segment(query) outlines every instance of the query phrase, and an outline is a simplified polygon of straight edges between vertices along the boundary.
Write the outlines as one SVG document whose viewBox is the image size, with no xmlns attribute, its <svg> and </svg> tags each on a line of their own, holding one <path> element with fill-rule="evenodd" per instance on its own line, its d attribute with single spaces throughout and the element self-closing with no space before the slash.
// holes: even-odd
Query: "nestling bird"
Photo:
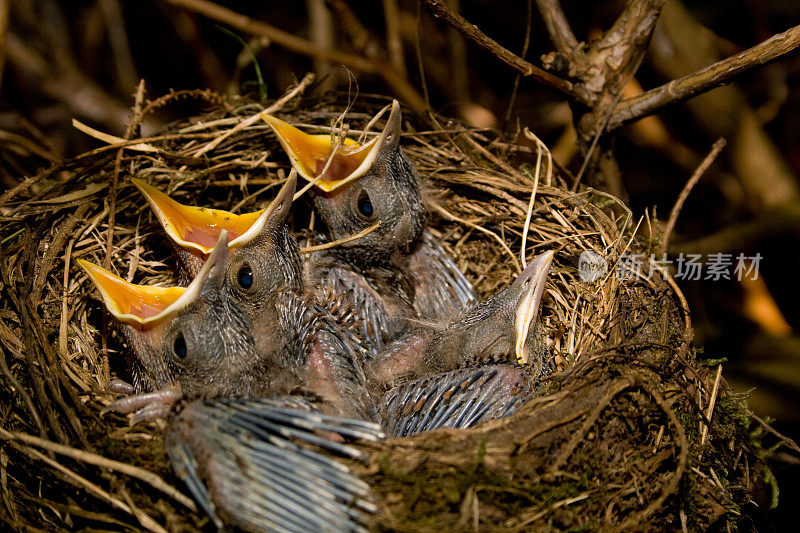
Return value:
<svg viewBox="0 0 800 533">
<path fill-rule="evenodd" d="M 249 316 L 232 300 L 226 289 L 227 233 L 223 230 L 204 266 L 189 286 L 164 288 L 133 285 L 88 262 L 79 261 L 98 288 L 109 311 L 122 322 L 124 332 L 135 351 L 140 370 L 138 383 L 156 392 L 129 397 L 118 402 L 120 408 L 145 408 L 144 416 L 168 417 L 167 449 L 175 471 L 219 528 L 226 524 L 252 531 L 356 530 L 374 508 L 367 500 L 368 487 L 328 454 L 357 457 L 359 453 L 343 441 L 358 439 L 376 440 L 383 436 L 379 426 L 369 421 L 339 418 L 343 415 L 364 419 L 373 412 L 358 361 L 362 358 L 349 335 L 340 331 L 330 316 L 290 288 L 281 309 L 284 323 L 273 326 L 285 331 L 284 345 L 270 354 L 258 353 Z M 169 407 L 184 399 L 175 412 Z"/>
<path fill-rule="evenodd" d="M 123 398 L 116 406 L 123 410 L 131 410 L 150 405 L 152 400 L 163 406 L 178 398 L 258 397 L 272 394 L 298 391 L 311 393 L 325 401 L 325 408 L 334 414 L 368 418 L 373 411 L 361 365 L 365 350 L 353 335 L 339 327 L 335 320 L 307 294 L 292 288 L 278 290 L 263 304 L 271 307 L 272 322 L 257 324 L 230 285 L 236 281 L 229 278 L 227 232 L 223 230 L 204 266 L 189 286 L 164 288 L 133 285 L 87 261 L 79 261 L 98 288 L 108 309 L 122 324 L 122 330 L 135 352 L 136 387 L 139 392 L 154 392 L 153 396 Z M 150 412 L 163 413 L 164 409 L 150 408 Z"/>
<path fill-rule="evenodd" d="M 551 371 L 549 351 L 536 318 L 544 291 L 546 278 L 554 256 L 553 252 L 548 252 L 534 258 L 512 284 L 465 313 L 450 325 L 439 331 L 423 329 L 410 333 L 390 346 L 370 363 L 366 373 L 375 386 L 392 386 L 397 380 L 411 376 L 429 376 L 462 368 L 501 362 L 514 362 L 527 366 L 532 377 L 544 376 Z"/>
<path fill-rule="evenodd" d="M 475 290 L 434 237 L 425 230 L 425 213 L 417 171 L 400 148 L 402 116 L 398 102 L 394 100 L 386 127 L 379 135 L 362 146 L 348 138 L 333 143 L 330 135 L 309 135 L 267 113 L 261 116 L 272 128 L 299 175 L 314 183 L 311 195 L 315 210 L 323 224 L 322 240 L 338 240 L 373 229 L 359 238 L 331 249 L 313 254 L 308 262 L 314 281 L 346 295 L 362 313 L 363 334 L 377 353 L 385 344 L 399 336 L 418 320 L 448 321 L 478 301 Z"/>
<path fill-rule="evenodd" d="M 135 177 L 131 180 L 143 195 L 174 245 L 179 257 L 181 266 L 188 279 L 192 279 L 202 267 L 204 261 L 211 253 L 222 231 L 227 231 L 230 251 L 230 272 L 228 273 L 242 289 L 257 295 L 262 295 L 284 286 L 300 287 L 301 281 L 301 263 L 297 245 L 286 224 L 297 182 L 296 173 L 292 172 L 268 207 L 258 211 L 240 215 L 221 210 L 180 204 L 158 189 Z"/>
<path fill-rule="evenodd" d="M 229 241 L 229 255 L 226 276 L 231 299 L 245 309 L 255 327 L 253 333 L 259 351 L 266 351 L 280 342 L 274 339 L 276 330 L 268 325 L 278 321 L 276 298 L 284 288 L 301 289 L 307 285 L 297 243 L 286 223 L 296 186 L 296 172 L 292 171 L 289 177 L 268 207 L 257 212 L 239 215 L 222 210 L 182 205 L 157 189 L 137 179 L 132 180 L 142 193 L 176 248 L 186 278 L 191 279 L 199 270 L 203 261 L 213 250 L 214 244 L 223 230 L 228 231 Z M 319 299 L 344 328 L 361 329 L 355 322 L 356 318 L 344 297 L 330 291 Z"/>
</svg>

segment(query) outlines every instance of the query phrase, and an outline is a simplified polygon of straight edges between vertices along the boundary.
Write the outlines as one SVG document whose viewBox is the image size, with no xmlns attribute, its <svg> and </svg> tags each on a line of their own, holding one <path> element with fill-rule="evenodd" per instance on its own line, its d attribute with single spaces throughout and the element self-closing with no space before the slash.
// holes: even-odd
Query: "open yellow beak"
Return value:
<svg viewBox="0 0 800 533">
<path fill-rule="evenodd" d="M 143 325 L 154 322 L 164 317 L 169 309 L 183 296 L 187 289 L 183 287 L 167 287 L 145 286 L 130 283 L 108 271 L 88 261 L 77 259 L 78 263 L 86 272 L 98 289 L 108 310 L 119 320 L 128 323 Z"/>
<path fill-rule="evenodd" d="M 222 210 L 183 205 L 177 202 L 161 191 L 139 179 L 131 178 L 134 184 L 144 196 L 167 233 L 178 245 L 186 249 L 195 250 L 206 256 L 211 253 L 222 231 L 227 231 L 230 247 L 235 248 L 247 243 L 260 233 L 266 223 L 276 214 L 285 217 L 292 200 L 296 186 L 296 173 L 292 172 L 276 197 L 267 208 L 251 213 L 238 215 Z"/>
<path fill-rule="evenodd" d="M 554 252 L 549 251 L 534 258 L 514 282 L 521 284 L 521 293 L 515 315 L 515 331 L 516 335 L 515 350 L 517 361 L 521 364 L 527 364 L 529 356 L 525 345 L 531 324 L 539 309 L 544 291 L 546 278 L 553 260 Z"/>
<path fill-rule="evenodd" d="M 220 235 L 216 249 L 207 260 L 198 274 L 188 287 L 161 287 L 132 284 L 95 264 L 81 259 L 76 262 L 83 268 L 98 289 L 109 312 L 122 322 L 134 325 L 145 325 L 152 324 L 173 315 L 194 301 L 198 296 L 204 282 L 224 268 L 227 257 L 228 248 L 222 245 L 228 240 L 227 234 L 224 229 Z"/>
<path fill-rule="evenodd" d="M 261 113 L 262 119 L 270 125 L 288 156 L 293 166 L 302 177 L 309 181 L 313 181 L 325 171 L 321 178 L 316 182 L 316 186 L 326 192 L 332 191 L 360 177 L 372 167 L 383 145 L 391 135 L 399 134 L 401 118 L 399 102 L 395 100 L 392 104 L 390 115 L 385 128 L 382 133 L 362 146 L 351 139 L 345 139 L 335 152 L 330 135 L 315 135 L 307 134 L 287 123 L 267 113 Z"/>
</svg>

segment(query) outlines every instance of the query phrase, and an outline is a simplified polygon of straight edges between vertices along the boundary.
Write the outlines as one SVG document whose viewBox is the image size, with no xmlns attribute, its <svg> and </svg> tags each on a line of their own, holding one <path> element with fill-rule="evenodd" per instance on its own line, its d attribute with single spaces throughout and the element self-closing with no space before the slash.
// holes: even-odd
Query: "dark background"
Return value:
<svg viewBox="0 0 800 533">
<path fill-rule="evenodd" d="M 740 76 L 732 84 L 619 130 L 613 141 L 623 180 L 624 194 L 637 218 L 647 212 L 664 221 L 689 176 L 717 138 L 725 137 L 729 145 L 692 192 L 680 216 L 670 252 L 762 255 L 759 282 L 717 281 L 679 282 L 692 308 L 697 343 L 709 359 L 726 358 L 724 375 L 737 390 L 751 391 L 751 407 L 788 435 L 800 438 L 800 351 L 797 276 L 800 271 L 800 127 L 800 55 L 793 53 L 772 64 Z M 217 23 L 165 1 L 72 0 L 0 0 L 0 187 L 9 188 L 53 162 L 98 146 L 96 141 L 71 127 L 72 117 L 113 135 L 123 135 L 136 85 L 143 77 L 149 97 L 157 97 L 171 90 L 209 88 L 221 93 L 276 98 L 307 72 L 317 72 L 318 78 L 309 95 L 338 90 L 343 104 L 357 92 L 397 95 L 384 77 L 320 61 L 243 32 L 227 30 Z M 241 1 L 219 2 L 236 11 L 300 37 L 382 63 L 388 63 L 385 8 L 395 6 L 402 56 L 395 68 L 434 111 L 480 127 L 496 127 L 512 135 L 525 125 L 547 142 L 557 160 L 575 172 L 582 161 L 573 137 L 572 112 L 564 97 L 528 79 L 516 80 L 516 73 L 433 18 L 414 1 L 356 2 L 309 0 L 305 2 Z M 646 90 L 743 50 L 800 23 L 800 3 L 791 1 L 728 0 L 724 1 L 668 2 L 636 82 Z M 525 1 L 451 0 L 450 5 L 515 54 L 522 52 L 528 27 L 531 41 L 525 58 L 535 63 L 552 48 L 538 12 Z M 611 24 L 623 6 L 618 2 L 561 2 L 579 40 L 590 40 Z M 781 508 L 771 513 L 776 528 L 791 523 L 792 503 L 800 500 L 800 471 L 796 459 L 779 451 L 772 466 L 781 481 Z M 146 126 L 145 134 L 178 117 L 204 111 L 195 99 L 187 98 L 158 112 Z"/>
</svg>

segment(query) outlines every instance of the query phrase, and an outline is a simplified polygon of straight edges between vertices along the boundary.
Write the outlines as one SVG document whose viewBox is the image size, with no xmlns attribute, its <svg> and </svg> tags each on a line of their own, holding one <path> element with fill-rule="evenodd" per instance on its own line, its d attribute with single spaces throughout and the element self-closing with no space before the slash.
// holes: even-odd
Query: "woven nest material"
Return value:
<svg viewBox="0 0 800 533">
<path fill-rule="evenodd" d="M 558 174 L 549 179 L 540 174 L 527 243 L 527 258 L 550 249 L 557 251 L 541 315 L 560 370 L 544 392 L 511 417 L 470 430 L 446 430 L 364 446 L 370 460 L 349 464 L 371 487 L 379 510 L 370 526 L 376 529 L 420 530 L 638 529 L 695 529 L 736 525 L 762 471 L 757 446 L 751 440 L 742 400 L 695 358 L 688 312 L 676 286 L 663 269 L 621 280 L 614 267 L 625 252 L 651 254 L 650 243 L 635 239 L 635 221 L 620 200 L 591 190 L 570 192 Z M 288 172 L 288 162 L 265 123 L 251 119 L 263 106 L 222 103 L 200 92 L 217 108 L 207 115 L 174 125 L 163 135 L 128 144 L 115 142 L 42 173 L 0 197 L 2 260 L 0 341 L 3 347 L 0 446 L 0 517 L 14 528 L 191 530 L 208 525 L 169 470 L 162 444 L 163 424 L 129 427 L 126 417 L 101 412 L 115 398 L 105 390 L 111 377 L 128 378 L 127 350 L 75 260 L 110 261 L 111 269 L 135 282 L 174 284 L 175 261 L 169 243 L 129 178 L 142 177 L 183 202 L 246 213 L 266 205 Z M 495 132 L 470 130 L 441 118 L 436 129 L 425 130 L 408 115 L 402 145 L 422 175 L 431 226 L 484 297 L 509 283 L 520 268 L 519 252 L 535 174 L 536 150 L 504 142 Z M 328 102 L 291 100 L 274 110 L 279 117 L 325 133 L 343 109 Z M 577 266 L 583 251 L 592 251 L 609 261 L 608 274 L 593 282 L 582 281 Z M 366 99 L 346 114 L 351 133 L 362 129 L 387 100 Z M 178 98 L 172 94 L 134 111 L 135 122 L 149 110 Z M 300 207 L 294 217 L 298 231 L 308 224 L 307 215 Z"/>
</svg>

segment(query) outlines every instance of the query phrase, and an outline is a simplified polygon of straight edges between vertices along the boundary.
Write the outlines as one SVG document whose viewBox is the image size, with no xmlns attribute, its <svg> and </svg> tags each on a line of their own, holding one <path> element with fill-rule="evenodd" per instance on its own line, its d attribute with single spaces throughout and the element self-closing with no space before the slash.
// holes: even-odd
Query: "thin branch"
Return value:
<svg viewBox="0 0 800 533">
<path fill-rule="evenodd" d="M 567 19 L 561 7 L 559 0 L 537 0 L 537 5 L 547 28 L 550 37 L 557 51 L 571 60 L 575 59 L 576 51 L 578 51 L 579 42 L 574 35 Z"/>
<path fill-rule="evenodd" d="M 113 240 L 115 225 L 116 208 L 118 181 L 122 166 L 123 149 L 121 147 L 116 155 L 110 192 L 109 213 L 108 226 L 106 240 L 106 254 L 104 262 L 104 268 L 109 269 L 111 262 L 111 258 L 113 247 Z M 142 115 L 142 106 L 144 99 L 145 83 L 143 78 L 138 85 L 135 100 L 132 117 L 129 125 L 124 136 L 124 141 L 134 137 L 141 123 Z"/>
<path fill-rule="evenodd" d="M 705 443 L 708 435 L 709 428 L 713 415 L 722 373 L 722 367 L 721 363 L 718 367 L 712 391 L 711 397 L 706 414 L 706 422 L 701 421 L 703 427 L 700 444 L 702 447 Z"/>
<path fill-rule="evenodd" d="M 448 25 L 462 33 L 469 39 L 508 65 L 522 73 L 524 77 L 529 77 L 568 95 L 585 104 L 590 105 L 594 99 L 592 94 L 588 91 L 563 79 L 559 78 L 523 59 L 502 46 L 482 32 L 476 25 L 472 24 L 451 9 L 441 0 L 421 0 L 436 17 L 441 19 Z"/>
<path fill-rule="evenodd" d="M 369 234 L 375 230 L 381 225 L 380 219 L 379 221 L 358 233 L 333 241 L 321 244 L 304 247 L 299 251 L 303 254 L 310 254 L 310 253 L 335 247 L 344 244 L 357 240 Z"/>
<path fill-rule="evenodd" d="M 800 25 L 785 31 L 739 54 L 729 57 L 695 73 L 679 78 L 635 97 L 626 99 L 619 103 L 608 126 L 609 131 L 615 129 L 626 123 L 652 114 L 667 105 L 680 102 L 721 85 L 740 73 L 770 62 L 796 49 L 800 44 Z"/>
<path fill-rule="evenodd" d="M 255 20 L 207 0 L 166 0 L 171 4 L 192 11 L 236 29 L 254 35 L 265 36 L 277 45 L 300 54 L 346 65 L 354 70 L 377 74 L 383 77 L 401 99 L 414 109 L 421 110 L 426 108 L 424 100 L 406 77 L 399 73 L 387 63 L 332 49 L 320 47 L 307 40 L 260 21 Z"/>
<path fill-rule="evenodd" d="M 527 0 L 526 19 L 526 28 L 523 41 L 523 45 L 520 57 L 525 60 L 530 43 L 532 16 L 532 0 Z M 511 120 L 516 101 L 519 85 L 522 76 L 519 72 L 515 77 L 508 105 L 504 119 L 507 128 Z"/>
<path fill-rule="evenodd" d="M 750 417 L 760 424 L 764 429 L 778 438 L 789 448 L 798 453 L 800 453 L 800 446 L 792 439 L 782 434 L 776 430 L 768 423 L 763 419 L 750 410 L 748 413 Z"/>
<path fill-rule="evenodd" d="M 660 249 L 660 254 L 666 252 L 672 232 L 682 208 L 691 191 L 699 180 L 716 158 L 726 144 L 725 140 L 721 138 L 714 143 L 711 150 L 694 172 L 682 190 L 672 209 L 661 240 Z"/>
</svg>

